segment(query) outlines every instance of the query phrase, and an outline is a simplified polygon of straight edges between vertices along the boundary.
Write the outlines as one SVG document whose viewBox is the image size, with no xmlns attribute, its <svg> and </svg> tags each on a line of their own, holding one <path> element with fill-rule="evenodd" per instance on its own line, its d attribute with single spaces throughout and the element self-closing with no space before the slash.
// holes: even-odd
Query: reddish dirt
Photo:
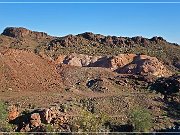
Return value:
<svg viewBox="0 0 180 135">
<path fill-rule="evenodd" d="M 80 100 L 85 99 L 94 99 L 94 107 L 98 110 L 106 113 L 111 116 L 120 116 L 117 121 L 127 122 L 127 117 L 128 111 L 138 105 L 142 106 L 146 108 L 153 106 L 152 114 L 153 114 L 155 118 L 163 113 L 164 113 L 164 109 L 158 109 L 165 106 L 163 102 L 156 101 L 156 99 L 162 99 L 161 95 L 149 92 L 138 86 L 141 81 L 134 80 L 126 78 L 123 79 L 123 75 L 125 77 L 129 75 L 119 74 L 114 72 L 110 69 L 101 67 L 78 67 L 66 65 L 57 65 L 56 62 L 48 60 L 44 57 L 39 56 L 34 54 L 35 53 L 20 50 L 10 49 L 0 49 L 0 100 L 6 101 L 12 104 L 19 104 L 23 110 L 24 109 L 29 107 L 38 108 L 47 107 L 57 105 L 57 106 L 62 103 L 69 104 L 73 104 L 72 109 L 68 113 L 74 115 L 77 109 L 76 102 L 79 103 Z M 92 86 L 88 86 L 88 82 L 93 82 Z M 171 125 L 173 122 L 168 121 Z M 103 91 L 99 91 L 100 88 Z M 137 84 L 133 84 L 136 82 Z M 157 125 L 160 123 L 156 123 Z"/>
<path fill-rule="evenodd" d="M 41 57 L 31 52 L 20 50 L 12 49 L 8 49 L 0 48 L 0 79 L 1 77 L 0 84 L 0 99 L 13 103 L 19 103 L 22 105 L 26 106 L 29 104 L 34 104 L 38 106 L 48 106 L 49 104 L 53 104 L 57 102 L 61 102 L 69 99 L 73 97 L 103 97 L 107 96 L 114 95 L 115 90 L 113 90 L 113 84 L 109 83 L 106 84 L 109 89 L 112 88 L 108 93 L 98 93 L 94 92 L 86 87 L 82 88 L 78 87 L 76 88 L 74 87 L 79 80 L 82 84 L 81 86 L 86 85 L 88 79 L 93 79 L 98 77 L 113 77 L 118 75 L 107 69 L 99 68 L 82 68 L 78 67 L 68 66 L 57 67 L 56 63 L 47 59 Z M 67 92 L 65 88 L 71 88 L 71 90 Z"/>
<path fill-rule="evenodd" d="M 62 81 L 59 75 L 56 71 L 56 65 L 52 62 L 42 58 L 30 52 L 23 51 L 19 50 L 9 49 L 4 49 L 0 51 L 0 79 L 1 77 L 0 84 L 1 82 L 0 89 L 0 98 L 9 98 L 7 97 L 2 97 L 3 95 L 6 96 L 16 97 L 16 96 L 20 97 L 27 94 L 28 96 L 31 92 L 33 94 L 48 91 L 62 91 L 63 84 L 61 83 Z M 10 94 L 10 93 L 14 93 L 15 94 Z"/>
</svg>

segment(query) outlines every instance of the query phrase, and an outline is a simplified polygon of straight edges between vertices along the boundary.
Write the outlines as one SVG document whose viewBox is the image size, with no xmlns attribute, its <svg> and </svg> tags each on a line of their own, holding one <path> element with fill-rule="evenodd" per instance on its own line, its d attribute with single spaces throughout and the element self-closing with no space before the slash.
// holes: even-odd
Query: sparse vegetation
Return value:
<svg viewBox="0 0 180 135">
<path fill-rule="evenodd" d="M 52 125 L 50 124 L 46 124 L 48 125 L 44 125 L 44 127 L 47 133 L 48 132 L 55 132 Z"/>
<path fill-rule="evenodd" d="M 75 121 L 75 125 L 79 128 L 77 128 L 78 132 L 105 132 L 106 129 L 105 129 L 104 125 L 105 123 L 108 119 L 106 115 L 102 114 L 94 114 L 90 112 L 83 109 L 83 110 L 80 111 L 80 114 L 79 119 L 78 117 Z"/>
<path fill-rule="evenodd" d="M 133 126 L 134 127 L 134 131 L 141 132 L 147 132 L 151 129 L 152 125 L 152 117 L 149 111 L 146 109 L 139 107 L 134 109 L 133 109 L 130 114 L 130 122 Z"/>
<path fill-rule="evenodd" d="M 93 37 L 89 39 L 87 33 L 85 37 L 81 34 L 78 36 L 71 36 L 60 38 L 48 36 L 44 38 L 41 34 L 36 33 L 35 36 L 29 35 L 19 38 L 0 35 L 0 53 L 1 57 L 0 64 L 0 99 L 7 100 L 11 103 L 19 102 L 23 107 L 24 110 L 14 125 L 17 127 L 12 131 L 23 131 L 27 132 L 40 130 L 50 132 L 102 132 L 109 131 L 105 124 L 107 120 L 114 127 L 112 131 L 126 131 L 131 132 L 134 127 L 135 131 L 143 132 L 161 129 L 172 126 L 174 120 L 178 120 L 180 112 L 179 89 L 179 71 L 180 47 L 167 42 L 160 38 L 155 39 L 119 37 L 102 37 L 95 34 L 89 34 Z M 158 58 L 157 66 L 160 60 L 165 67 L 173 73 L 177 73 L 177 77 L 173 77 L 169 79 L 165 77 L 160 79 L 153 76 L 140 75 L 139 70 L 137 73 L 132 71 L 137 70 L 136 62 L 130 61 L 128 65 L 128 74 L 122 74 L 113 68 L 110 71 L 105 65 L 102 67 L 86 67 L 54 64 L 53 59 L 59 58 L 62 54 L 67 55 L 75 52 L 78 54 L 86 54 L 86 59 L 75 60 L 75 63 L 89 63 L 91 58 L 97 62 L 99 58 L 95 56 L 108 56 L 108 59 L 115 55 L 127 53 L 130 54 L 142 54 Z M 11 126 L 7 121 L 7 105 L 0 101 L 0 131 L 11 131 Z M 36 114 L 36 117 L 30 118 L 32 112 L 37 113 L 38 109 L 50 106 L 57 107 L 55 110 L 49 109 L 43 113 L 46 117 L 53 117 L 50 121 L 43 120 Z M 136 106 L 147 106 L 149 110 L 142 108 L 138 108 L 132 109 Z M 155 63 L 150 69 L 154 71 L 158 69 Z M 103 112 L 112 117 L 109 120 L 106 115 L 99 113 Z M 152 125 L 152 115 L 156 122 Z M 122 65 L 117 60 L 113 58 L 118 63 L 117 66 Z M 131 109 L 130 116 L 126 117 Z M 171 101 L 165 100 L 164 96 Z M 146 64 L 151 65 L 151 61 Z M 129 118 L 131 123 L 127 123 Z M 16 35 L 25 35 L 22 33 Z M 55 62 L 60 63 L 57 59 Z M 163 75 L 165 70 L 162 69 Z M 152 87 L 153 82 L 156 84 Z M 90 55 L 96 57 L 88 57 Z M 106 65 L 106 62 L 101 63 Z M 126 130 L 128 126 L 130 129 Z M 73 119 L 71 122 L 69 119 Z M 143 59 L 140 63 L 144 61 Z M 148 66 L 145 70 L 149 68 Z"/>
<path fill-rule="evenodd" d="M 8 132 L 12 131 L 12 127 L 11 126 L 7 121 L 8 112 L 7 109 L 7 105 L 5 105 L 5 103 L 1 101 L 0 102 L 0 132 Z"/>
</svg>

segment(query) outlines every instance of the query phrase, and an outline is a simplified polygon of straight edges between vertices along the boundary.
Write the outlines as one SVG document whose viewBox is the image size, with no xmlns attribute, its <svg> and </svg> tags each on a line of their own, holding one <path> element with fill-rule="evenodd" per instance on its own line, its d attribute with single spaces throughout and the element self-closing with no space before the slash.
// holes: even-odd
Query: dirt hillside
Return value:
<svg viewBox="0 0 180 135">
<path fill-rule="evenodd" d="M 1 95 L 4 93 L 8 94 L 9 93 L 8 97 L 13 97 L 14 96 L 13 92 L 17 93 L 15 95 L 23 96 L 24 95 L 32 92 L 39 92 L 56 90 L 61 91 L 63 86 L 62 81 L 59 75 L 56 71 L 56 65 L 52 62 L 42 58 L 30 52 L 18 50 L 10 49 L 1 49 L 0 52 L 0 79 L 1 77 L 0 84 L 0 90 L 2 94 Z"/>
</svg>

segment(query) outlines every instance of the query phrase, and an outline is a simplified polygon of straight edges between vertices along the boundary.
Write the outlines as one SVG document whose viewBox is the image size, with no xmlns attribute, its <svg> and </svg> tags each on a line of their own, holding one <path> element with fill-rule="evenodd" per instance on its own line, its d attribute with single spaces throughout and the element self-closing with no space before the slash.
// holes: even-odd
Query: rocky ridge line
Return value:
<svg viewBox="0 0 180 135">
<path fill-rule="evenodd" d="M 52 37 L 47 34 L 48 33 L 42 32 L 40 32 L 32 31 L 22 27 L 16 27 L 18 28 L 14 27 L 8 27 L 3 31 L 2 35 L 3 35 L 15 38 L 23 38 L 28 36 L 30 37 L 40 39 L 38 38 L 43 38 Z"/>
</svg>

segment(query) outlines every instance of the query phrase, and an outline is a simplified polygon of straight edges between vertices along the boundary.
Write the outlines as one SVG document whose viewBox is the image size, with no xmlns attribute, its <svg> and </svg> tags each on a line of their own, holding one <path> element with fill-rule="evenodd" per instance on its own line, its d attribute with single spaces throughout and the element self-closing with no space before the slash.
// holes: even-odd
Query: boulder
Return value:
<svg viewBox="0 0 180 135">
<path fill-rule="evenodd" d="M 45 123 L 50 123 L 52 119 L 50 111 L 50 109 L 44 109 L 40 114 L 42 122 Z"/>
<path fill-rule="evenodd" d="M 180 75 L 172 75 L 172 76 L 165 78 L 167 77 L 160 78 L 158 79 L 153 83 L 151 88 L 165 95 L 172 95 L 176 93 L 179 93 L 180 91 Z"/>
<path fill-rule="evenodd" d="M 37 127 L 41 125 L 41 118 L 39 114 L 40 113 L 33 113 L 32 115 L 31 113 L 30 120 L 30 127 L 32 128 Z"/>
<path fill-rule="evenodd" d="M 9 121 L 15 120 L 19 115 L 19 111 L 17 106 L 13 105 L 9 107 L 8 118 Z"/>
<path fill-rule="evenodd" d="M 50 107 L 52 108 L 45 109 L 41 112 L 40 113 L 41 119 L 43 124 L 44 123 L 53 123 L 53 120 L 60 118 L 58 117 L 61 116 L 61 113 L 58 108 L 54 107 Z"/>
<path fill-rule="evenodd" d="M 174 66 L 175 64 L 175 68 L 176 66 L 179 70 L 180 68 L 180 61 L 176 61 L 178 62 L 175 62 Z"/>
<path fill-rule="evenodd" d="M 20 132 L 29 132 L 31 129 L 29 124 L 26 125 L 20 129 Z"/>
</svg>

